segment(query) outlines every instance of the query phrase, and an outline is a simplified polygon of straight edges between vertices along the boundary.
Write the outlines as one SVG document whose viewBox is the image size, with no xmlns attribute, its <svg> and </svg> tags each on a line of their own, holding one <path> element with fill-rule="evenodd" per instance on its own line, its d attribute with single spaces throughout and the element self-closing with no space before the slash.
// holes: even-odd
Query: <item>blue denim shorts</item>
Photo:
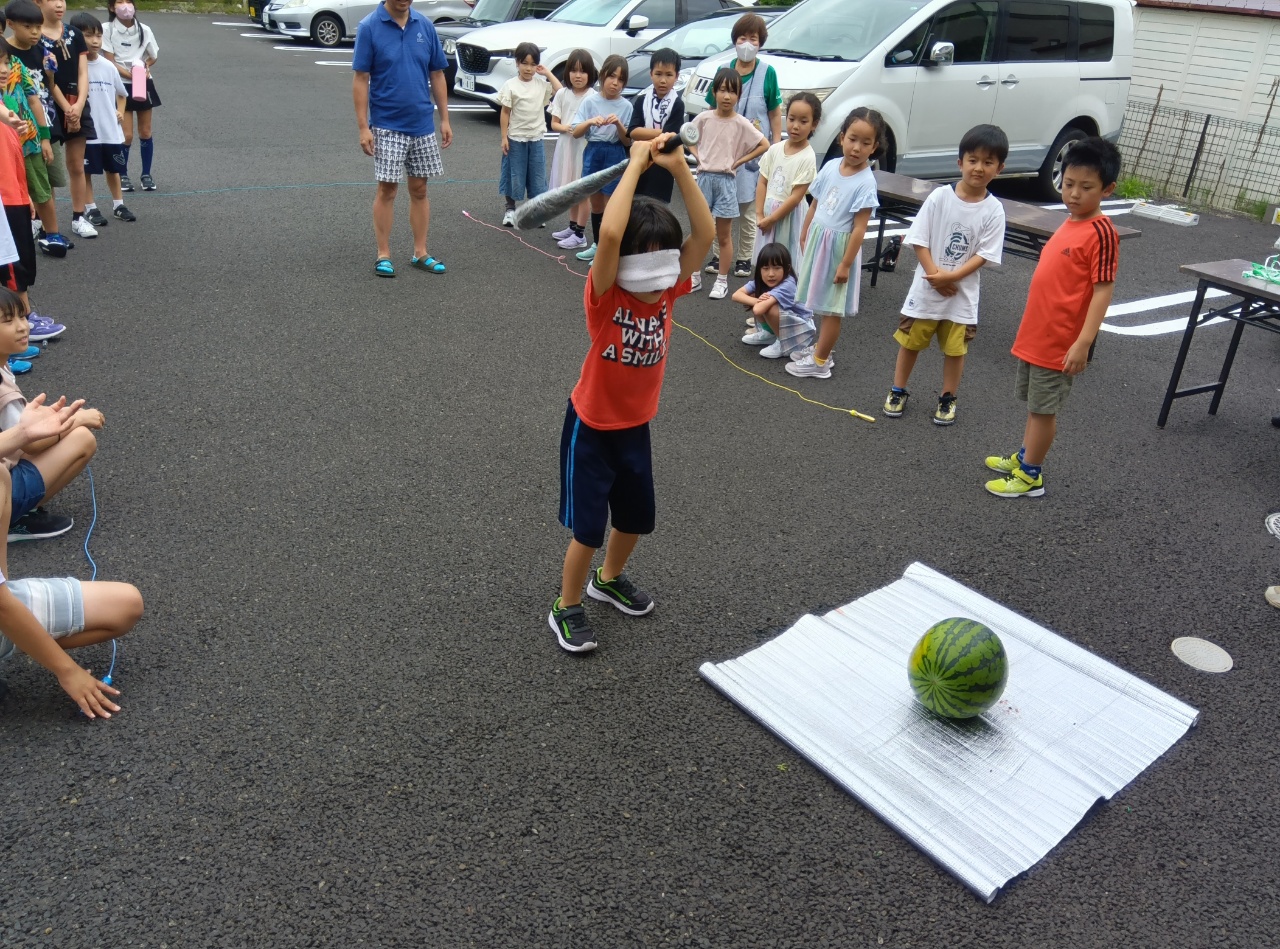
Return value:
<svg viewBox="0 0 1280 949">
<path fill-rule="evenodd" d="M 23 516 L 36 508 L 45 495 L 46 487 L 39 469 L 27 459 L 20 459 L 11 472 L 12 490 L 11 527 Z"/>
<path fill-rule="evenodd" d="M 609 167 L 627 159 L 628 153 L 624 146 L 617 142 L 601 142 L 589 141 L 584 150 L 582 174 L 584 177 Z M 616 189 L 619 179 L 615 179 L 601 188 L 600 194 L 611 195 Z"/>
<path fill-rule="evenodd" d="M 516 201 L 536 197 L 546 191 L 546 160 L 545 147 L 542 140 L 532 141 L 509 140 L 509 152 L 502 158 L 499 193 Z"/>
<path fill-rule="evenodd" d="M 740 216 L 739 202 L 737 198 L 736 175 L 729 173 L 707 172 L 699 172 L 697 179 L 698 185 L 714 217 L 722 219 L 734 219 Z"/>
</svg>

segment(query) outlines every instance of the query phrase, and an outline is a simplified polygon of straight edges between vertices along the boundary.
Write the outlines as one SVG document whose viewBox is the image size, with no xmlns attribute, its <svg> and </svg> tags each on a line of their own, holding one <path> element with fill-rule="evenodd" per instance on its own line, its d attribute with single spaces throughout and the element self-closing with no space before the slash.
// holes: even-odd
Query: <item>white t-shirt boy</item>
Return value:
<svg viewBox="0 0 1280 949">
<path fill-rule="evenodd" d="M 125 140 L 123 129 L 117 117 L 117 96 L 128 96 L 121 76 L 115 66 L 100 54 L 97 59 L 88 62 L 89 106 L 98 136 L 88 143 L 122 145 Z"/>
<path fill-rule="evenodd" d="M 956 193 L 953 186 L 938 187 L 926 198 L 903 240 L 905 245 L 927 247 L 939 270 L 955 270 L 977 254 L 992 263 L 1001 263 L 1005 218 L 1002 204 L 990 193 L 980 202 L 963 201 Z M 954 284 L 958 292 L 948 298 L 932 288 L 924 278 L 924 267 L 918 264 L 902 310 L 904 316 L 917 319 L 949 321 L 960 324 L 977 324 L 980 272 L 976 271 Z"/>
<path fill-rule="evenodd" d="M 553 95 L 551 85 L 540 76 L 536 75 L 528 82 L 516 77 L 508 80 L 500 90 L 497 97 L 499 105 L 510 109 L 508 124 L 508 138 L 514 141 L 529 142 L 542 140 L 546 131 L 545 110 Z"/>
</svg>

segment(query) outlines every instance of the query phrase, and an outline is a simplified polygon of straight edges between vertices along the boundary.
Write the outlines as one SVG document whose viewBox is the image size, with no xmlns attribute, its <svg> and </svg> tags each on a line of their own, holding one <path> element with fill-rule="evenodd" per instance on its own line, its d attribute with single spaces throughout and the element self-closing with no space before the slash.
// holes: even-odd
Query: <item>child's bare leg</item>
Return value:
<svg viewBox="0 0 1280 949">
<path fill-rule="evenodd" d="M 36 455 L 29 456 L 32 462 L 40 472 L 45 484 L 45 492 L 41 503 L 47 502 L 83 471 L 96 451 L 96 438 L 88 428 L 77 427 L 65 435 L 60 441 Z"/>
<path fill-rule="evenodd" d="M 1029 412 L 1025 429 L 1023 442 L 1024 452 L 1023 462 L 1028 465 L 1041 466 L 1056 435 L 1056 416 Z"/>
<path fill-rule="evenodd" d="M 905 389 L 918 358 L 919 351 L 908 349 L 900 345 L 895 367 L 893 386 L 900 389 Z"/>
<path fill-rule="evenodd" d="M 732 232 L 733 218 L 715 218 L 719 260 L 719 276 L 726 278 L 731 268 L 733 248 Z"/>
<path fill-rule="evenodd" d="M 0 479 L 0 523 L 5 527 L 5 537 L 0 542 L 0 575 L 9 576 L 7 561 L 7 534 L 12 512 L 12 475 Z"/>
<path fill-rule="evenodd" d="M 121 187 L 120 174 L 112 172 L 106 172 L 104 175 L 113 201 L 123 201 Z"/>
<path fill-rule="evenodd" d="M 84 163 L 85 141 L 84 136 L 67 140 L 64 146 L 65 156 L 72 200 L 73 213 L 83 213 L 86 201 L 85 194 L 86 177 L 84 171 Z"/>
<path fill-rule="evenodd" d="M 833 348 L 839 337 L 841 328 L 841 317 L 825 313 L 822 318 L 814 354 L 816 358 L 825 362 L 830 356 Z"/>
<path fill-rule="evenodd" d="M 762 321 L 764 328 L 776 336 L 779 335 L 780 323 L 780 316 L 781 312 L 778 304 L 774 303 L 762 313 L 757 312 L 756 315 L 758 320 Z"/>
<path fill-rule="evenodd" d="M 590 200 L 583 200 L 573 207 L 570 214 L 570 220 L 581 227 L 585 228 L 590 221 L 591 205 Z"/>
<path fill-rule="evenodd" d="M 101 581 L 86 581 L 81 584 L 84 603 L 84 627 L 82 631 L 57 640 L 59 646 L 66 650 L 92 645 L 121 637 L 135 626 L 143 613 L 143 599 L 137 588 L 128 583 Z"/>
<path fill-rule="evenodd" d="M 964 356 L 944 356 L 943 379 L 943 392 L 950 392 L 953 396 L 957 394 L 963 371 L 964 363 Z"/>
<path fill-rule="evenodd" d="M 565 557 L 562 573 L 562 585 L 560 599 L 560 608 L 580 605 L 583 591 L 590 569 L 590 563 L 597 549 L 584 545 L 575 539 L 571 541 Z"/>
<path fill-rule="evenodd" d="M 601 571 L 601 579 L 605 581 L 613 580 L 623 572 L 625 566 L 639 539 L 639 535 L 626 533 L 613 529 L 610 533 L 607 543 L 604 562 Z"/>
<path fill-rule="evenodd" d="M 45 232 L 50 234 L 58 232 L 58 223 L 55 202 L 52 197 L 50 199 L 35 206 L 41 225 Z"/>
<path fill-rule="evenodd" d="M 93 192 L 92 176 L 85 171 L 83 180 L 84 182 L 83 192 L 85 205 L 96 204 L 95 198 Z"/>
</svg>

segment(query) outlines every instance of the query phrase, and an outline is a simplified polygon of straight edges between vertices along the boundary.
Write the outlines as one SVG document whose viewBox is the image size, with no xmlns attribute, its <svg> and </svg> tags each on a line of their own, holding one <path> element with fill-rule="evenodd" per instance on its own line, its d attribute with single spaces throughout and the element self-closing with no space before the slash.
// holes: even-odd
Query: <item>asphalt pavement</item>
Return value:
<svg viewBox="0 0 1280 949">
<path fill-rule="evenodd" d="M 1115 302 L 1138 305 L 1101 336 L 1095 361 L 1076 386 L 1045 469 L 1046 498 L 1004 502 L 985 493 L 983 456 L 1017 448 L 1024 418 L 1009 353 L 1033 265 L 1017 258 L 983 272 L 982 316 L 951 429 L 929 422 L 942 371 L 936 349 L 919 361 L 905 418 L 879 418 L 897 347 L 891 337 L 911 271 L 885 275 L 844 330 L 831 380 L 794 380 L 741 342 L 741 309 L 703 296 L 680 302 L 675 316 L 743 367 L 825 403 L 877 415 L 874 425 L 810 404 L 736 369 L 692 334 L 676 329 L 654 443 L 660 526 L 640 544 L 630 571 L 659 607 L 638 621 L 590 604 L 601 647 L 587 658 L 563 654 L 545 623 L 568 535 L 556 522 L 559 425 L 587 345 L 579 277 L 536 249 L 558 254 L 545 232 L 519 237 L 499 228 L 497 120 L 487 109 L 455 112 L 445 180 L 433 183 L 430 252 L 448 262 L 445 277 L 409 271 L 407 204 L 398 207 L 395 280 L 373 276 L 372 163 L 358 149 L 345 53 L 287 49 L 228 18 L 150 14 L 161 48 L 154 193 L 129 196 L 137 224 L 113 223 L 62 261 L 41 260 L 35 306 L 70 325 L 21 386 L 88 398 L 109 420 L 93 465 L 98 520 L 89 545 L 103 578 L 136 582 L 148 612 L 121 646 L 115 673 L 124 711 L 107 723 L 81 720 L 51 677 L 23 658 L 4 665 L 0 733 L 5 829 L 0 847 L 0 946 L 81 947 L 525 946 L 956 947 L 1269 946 L 1280 932 L 1277 893 L 1280 725 L 1273 713 L 1279 616 L 1261 597 L 1280 569 L 1263 517 L 1280 506 L 1276 472 L 1279 338 L 1247 331 L 1218 416 L 1202 397 L 1178 402 L 1164 431 L 1154 424 L 1189 303 L 1141 304 L 1194 289 L 1180 262 L 1267 256 L 1280 229 L 1215 215 L 1188 229 L 1115 212 L 1143 235 L 1123 244 Z M 988 906 L 697 677 L 699 663 L 740 655 L 797 621 L 886 585 L 919 559 L 1201 709 L 1200 725 Z M 81 547 L 94 510 L 83 478 L 55 504 L 78 523 L 65 538 L 10 549 L 13 575 L 90 574 Z M 1215 677 L 1180 664 L 1168 644 L 1184 634 L 1209 638 L 1233 654 L 1235 669 Z M 1231 331 L 1221 324 L 1200 332 L 1186 380 L 1213 376 Z M 101 673 L 110 651 L 97 647 L 81 659 Z M 956 821 L 988 820 L 980 800 Z"/>
</svg>

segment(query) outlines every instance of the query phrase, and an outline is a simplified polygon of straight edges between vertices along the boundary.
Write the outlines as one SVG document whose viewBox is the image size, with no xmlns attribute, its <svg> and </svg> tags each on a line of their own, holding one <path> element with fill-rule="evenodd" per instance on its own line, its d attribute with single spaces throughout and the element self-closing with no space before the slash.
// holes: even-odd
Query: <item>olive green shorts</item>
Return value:
<svg viewBox="0 0 1280 949">
<path fill-rule="evenodd" d="M 1073 383 L 1073 377 L 1064 372 L 1033 365 L 1019 359 L 1016 381 L 1016 395 L 1019 400 L 1028 402 L 1028 411 L 1034 414 L 1056 415 L 1067 399 Z"/>
<path fill-rule="evenodd" d="M 64 146 L 63 142 L 52 142 L 52 148 L 54 160 L 47 167 L 47 175 L 50 188 L 65 188 L 69 186 L 69 180 L 65 157 Z"/>
</svg>

